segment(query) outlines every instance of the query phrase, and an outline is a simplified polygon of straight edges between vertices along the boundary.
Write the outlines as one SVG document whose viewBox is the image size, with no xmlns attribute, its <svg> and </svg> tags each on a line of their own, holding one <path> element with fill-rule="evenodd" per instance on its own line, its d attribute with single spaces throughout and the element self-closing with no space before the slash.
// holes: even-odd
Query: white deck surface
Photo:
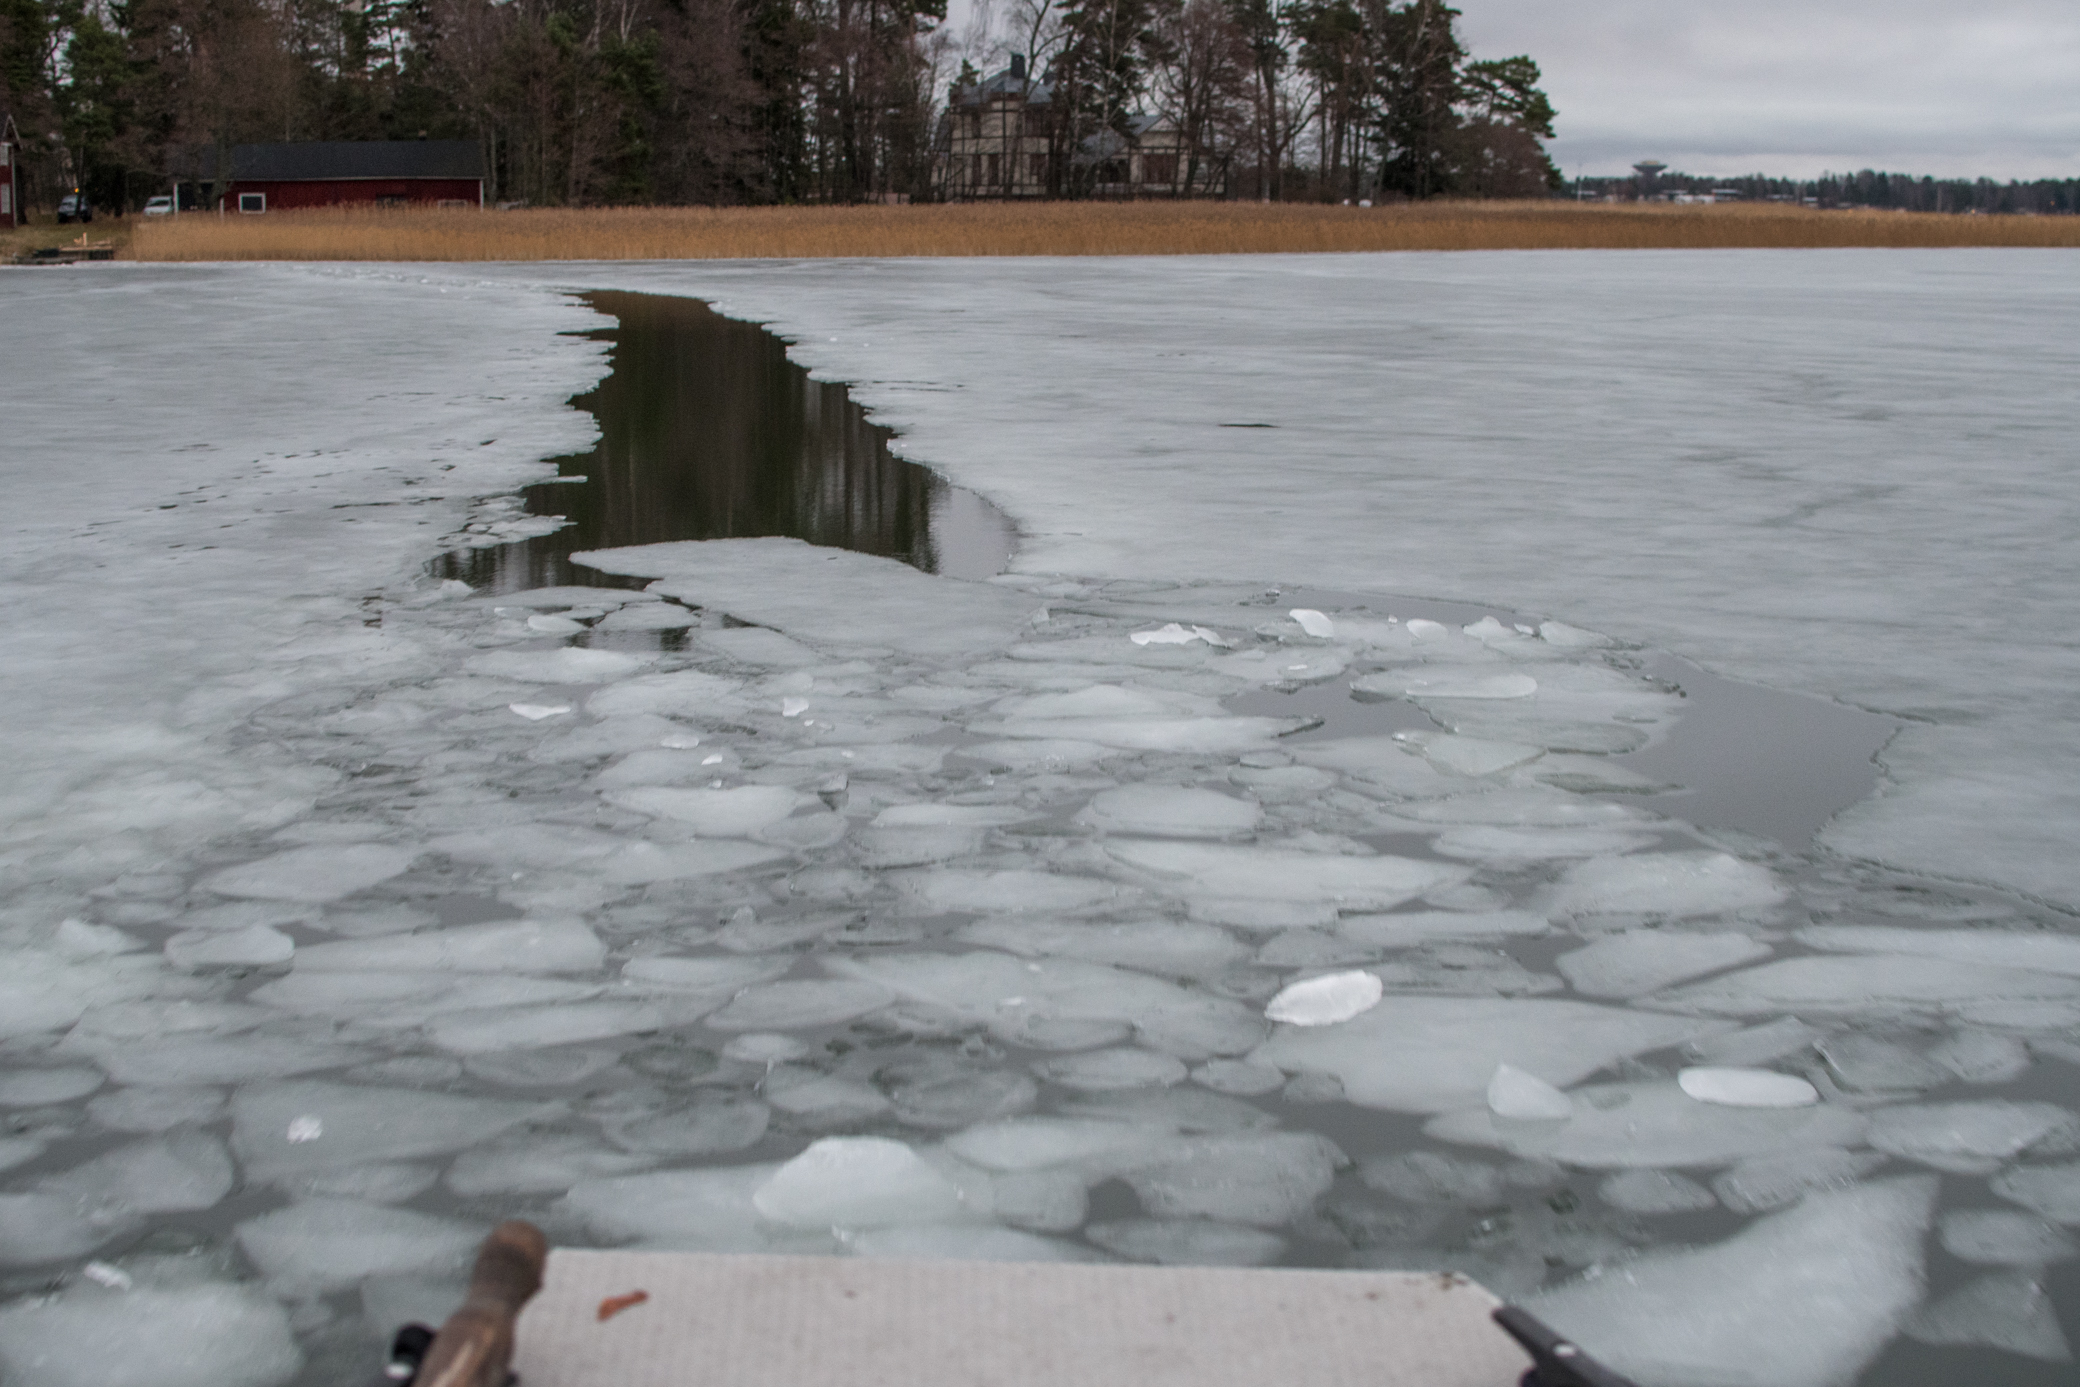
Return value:
<svg viewBox="0 0 2080 1387">
<path fill-rule="evenodd" d="M 522 1316 L 516 1365 L 525 1387 L 676 1387 L 697 1381 L 756 1387 L 1254 1387 L 1277 1383 L 1322 1387 L 1511 1387 L 1529 1360 L 1488 1317 L 1498 1302 L 1470 1281 L 1428 1274 L 903 1261 L 559 1250 L 551 1256 L 545 1288 Z M 600 1301 L 639 1289 L 650 1299 L 601 1322 Z"/>
</svg>

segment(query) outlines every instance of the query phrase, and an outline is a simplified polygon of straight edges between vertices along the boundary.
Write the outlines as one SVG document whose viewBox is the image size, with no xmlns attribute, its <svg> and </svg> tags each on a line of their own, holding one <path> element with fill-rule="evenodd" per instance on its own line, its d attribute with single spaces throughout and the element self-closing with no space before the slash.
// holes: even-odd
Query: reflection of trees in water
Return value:
<svg viewBox="0 0 2080 1387">
<path fill-rule="evenodd" d="M 933 500 L 946 484 L 926 469 L 891 455 L 888 431 L 870 422 L 842 385 L 818 382 L 786 357 L 785 343 L 759 326 L 726 319 L 694 299 L 600 291 L 584 300 L 620 323 L 598 335 L 612 344 L 612 370 L 594 391 L 572 402 L 595 413 L 603 436 L 593 452 L 559 459 L 562 473 L 588 479 L 529 491 L 530 512 L 565 515 L 573 523 L 551 536 L 443 557 L 438 573 L 502 591 L 572 580 L 566 556 L 575 551 L 691 539 L 777 535 L 904 560 L 930 572 L 938 567 L 929 529 Z"/>
</svg>

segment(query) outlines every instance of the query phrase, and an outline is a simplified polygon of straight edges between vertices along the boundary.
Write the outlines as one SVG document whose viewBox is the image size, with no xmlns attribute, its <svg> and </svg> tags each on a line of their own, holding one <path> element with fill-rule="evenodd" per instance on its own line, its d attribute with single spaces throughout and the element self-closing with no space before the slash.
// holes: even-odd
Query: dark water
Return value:
<svg viewBox="0 0 2080 1387">
<path fill-rule="evenodd" d="M 602 437 L 592 451 L 555 460 L 563 480 L 526 489 L 528 514 L 565 516 L 572 523 L 552 535 L 444 556 L 435 572 L 495 592 L 561 584 L 626 585 L 567 563 L 571 552 L 660 542 L 779 535 L 901 560 L 928 572 L 978 580 L 1002 571 L 1016 547 L 1016 527 L 988 501 L 889 451 L 891 431 L 871 422 L 842 385 L 816 381 L 786 356 L 786 343 L 761 327 L 723 317 L 696 299 L 605 291 L 581 295 L 585 303 L 617 322 L 590 335 L 610 344 L 611 371 L 593 391 L 572 400 L 597 418 Z"/>
</svg>

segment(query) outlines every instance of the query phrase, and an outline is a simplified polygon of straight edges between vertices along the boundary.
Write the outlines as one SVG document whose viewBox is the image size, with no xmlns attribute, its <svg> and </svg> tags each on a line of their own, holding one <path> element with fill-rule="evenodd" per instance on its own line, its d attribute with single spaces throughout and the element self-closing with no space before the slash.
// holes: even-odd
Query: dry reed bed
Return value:
<svg viewBox="0 0 2080 1387">
<path fill-rule="evenodd" d="M 286 212 L 257 217 L 195 215 L 137 225 L 129 258 L 152 261 L 306 260 L 486 261 L 933 256 L 1102 255 L 1528 249 L 1656 249 L 1993 246 L 2080 247 L 2080 218 L 1960 216 L 1813 210 L 1773 206 L 1621 206 L 1543 202 L 1435 203 L 1368 209 L 1313 205 L 1234 203 L 1062 203 L 884 207 L 539 209 L 508 212 L 404 209 Z"/>
</svg>

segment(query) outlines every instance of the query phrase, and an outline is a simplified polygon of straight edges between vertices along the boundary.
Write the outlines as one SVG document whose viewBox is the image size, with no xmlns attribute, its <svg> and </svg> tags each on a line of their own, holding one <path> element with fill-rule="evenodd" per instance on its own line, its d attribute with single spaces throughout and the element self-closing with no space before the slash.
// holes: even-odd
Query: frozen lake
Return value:
<svg viewBox="0 0 2080 1387">
<path fill-rule="evenodd" d="M 2052 1383 L 2067 1374 L 2080 1191 L 2080 975 L 2073 724 L 2072 254 L 1859 252 L 645 266 L 140 268 L 8 274 L 0 423 L 9 492 L 5 693 L 25 735 L 0 747 L 0 947 L 0 1377 L 15 1385 L 122 1379 L 153 1344 L 153 1383 L 355 1383 L 396 1319 L 439 1313 L 486 1222 L 532 1216 L 564 1242 L 730 1249 L 1460 1268 L 1555 1320 L 1647 1384 Z M 630 458 L 606 398 L 641 385 L 629 356 L 581 413 L 609 364 L 581 290 L 693 295 L 783 332 L 820 387 L 745 330 L 810 467 L 776 532 L 846 539 L 864 554 L 777 539 L 648 545 L 553 559 L 543 458 Z M 1010 572 L 985 583 L 918 571 L 917 528 L 985 535 L 995 505 L 1020 527 Z M 659 504 L 605 474 L 556 485 L 590 544 L 664 537 L 599 519 Z M 650 391 L 632 411 L 668 442 L 704 415 Z M 953 485 L 906 473 L 851 400 Z M 988 573 L 983 542 L 944 571 Z"/>
</svg>

